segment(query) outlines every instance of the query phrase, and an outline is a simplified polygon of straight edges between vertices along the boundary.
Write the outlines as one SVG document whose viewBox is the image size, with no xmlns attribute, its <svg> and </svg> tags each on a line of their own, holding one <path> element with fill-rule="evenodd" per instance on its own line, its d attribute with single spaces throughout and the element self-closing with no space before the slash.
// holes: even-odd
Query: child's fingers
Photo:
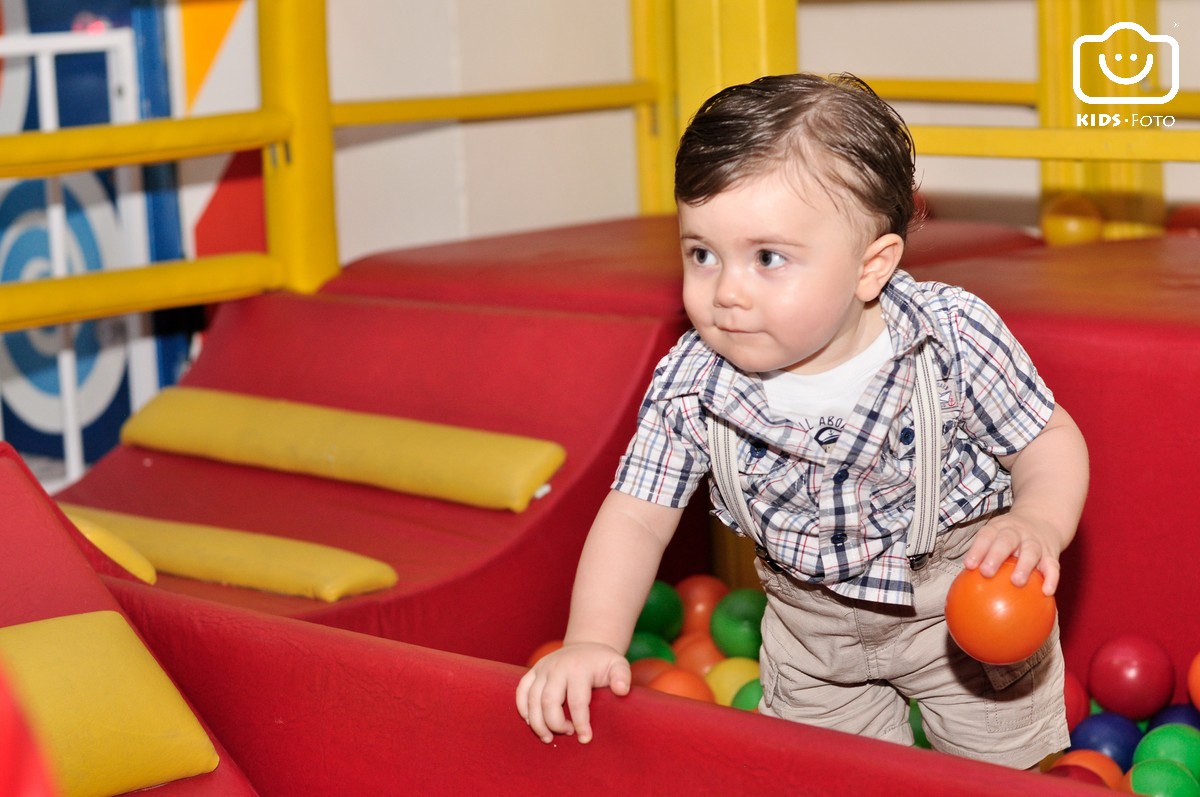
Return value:
<svg viewBox="0 0 1200 797">
<path fill-rule="evenodd" d="M 551 742 L 555 733 L 566 734 L 573 732 L 574 727 L 566 715 L 564 708 L 564 702 L 566 698 L 566 685 L 557 679 L 547 683 L 540 696 L 538 703 L 540 709 L 542 724 L 546 732 L 538 734 L 544 742 Z"/>
<path fill-rule="evenodd" d="M 570 713 L 570 722 L 580 743 L 585 744 L 592 740 L 592 731 L 590 723 L 590 701 L 592 688 L 590 683 L 577 681 L 567 684 L 567 703 Z"/>
<path fill-rule="evenodd" d="M 529 719 L 529 706 L 528 702 L 530 687 L 535 676 L 531 669 L 523 675 L 518 684 L 515 694 L 515 699 L 516 707 L 521 717 L 528 723 Z"/>
<path fill-rule="evenodd" d="M 1042 593 L 1048 596 L 1053 596 L 1056 592 L 1060 577 L 1060 565 L 1057 559 L 1050 556 L 1043 556 L 1037 567 L 1042 574 L 1044 580 Z"/>
<path fill-rule="evenodd" d="M 534 734 L 545 743 L 551 741 L 553 735 L 546 723 L 542 706 L 542 700 L 545 684 L 544 678 L 535 678 L 529 687 L 526 703 L 525 715 L 527 723 Z"/>
</svg>

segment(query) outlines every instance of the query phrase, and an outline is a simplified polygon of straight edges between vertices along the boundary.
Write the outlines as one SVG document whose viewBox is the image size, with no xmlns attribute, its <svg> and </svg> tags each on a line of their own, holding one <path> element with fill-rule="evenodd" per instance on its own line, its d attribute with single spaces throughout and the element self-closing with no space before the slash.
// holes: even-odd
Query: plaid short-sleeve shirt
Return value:
<svg viewBox="0 0 1200 797">
<path fill-rule="evenodd" d="M 1054 409 L 1053 397 L 1020 344 L 990 307 L 963 289 L 938 283 L 918 283 L 899 270 L 882 293 L 881 303 L 895 355 L 875 377 L 848 418 L 836 443 L 827 452 L 794 422 L 771 414 L 759 376 L 741 371 L 707 347 L 694 330 L 687 332 L 658 366 L 640 411 L 638 429 L 621 461 L 613 488 L 647 501 L 674 507 L 685 505 L 710 468 L 705 417 L 710 413 L 727 420 L 739 433 L 739 479 L 761 538 L 772 558 L 801 580 L 825 585 L 843 596 L 891 604 L 912 604 L 912 591 L 906 545 L 915 496 L 912 472 L 915 442 L 911 404 L 915 380 L 915 352 L 925 340 L 931 342 L 939 372 L 938 386 L 943 420 L 939 527 L 941 531 L 1006 507 L 1011 501 L 1010 477 L 995 457 L 1017 453 L 1040 433 Z M 742 535 L 735 521 L 713 483 L 709 493 L 720 519 Z"/>
</svg>

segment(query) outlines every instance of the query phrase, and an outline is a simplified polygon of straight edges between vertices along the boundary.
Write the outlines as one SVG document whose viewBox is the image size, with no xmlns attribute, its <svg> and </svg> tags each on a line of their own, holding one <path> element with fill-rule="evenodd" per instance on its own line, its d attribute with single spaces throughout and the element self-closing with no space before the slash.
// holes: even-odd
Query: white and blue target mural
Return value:
<svg viewBox="0 0 1200 797">
<path fill-rule="evenodd" d="M 58 326 L 5 334 L 0 342 L 0 379 L 3 385 L 4 437 L 25 453 L 61 457 L 63 424 L 60 377 L 57 356 L 64 338 Z M 117 427 L 129 412 L 127 339 L 124 319 L 104 319 L 77 324 L 74 335 L 80 422 L 83 427 L 85 455 L 93 458 L 113 444 Z M 45 183 L 39 180 L 0 183 L 0 276 L 4 282 L 47 278 L 52 274 Z M 66 219 L 65 253 L 69 274 L 100 270 L 120 262 L 122 239 L 111 198 L 96 175 L 83 173 L 66 176 L 61 183 Z"/>
<path fill-rule="evenodd" d="M 61 177 L 61 196 L 66 220 L 63 247 L 68 273 L 77 274 L 127 265 L 131 234 L 150 238 L 136 247 L 155 260 L 181 257 L 176 191 L 170 167 L 154 167 L 144 173 L 146 215 L 134 230 L 119 218 L 112 172 L 76 173 Z M 75 383 L 85 460 L 93 461 L 115 445 L 121 424 L 131 411 L 131 380 L 140 385 L 171 383 L 188 344 L 180 335 L 163 335 L 138 348 L 139 357 L 130 358 L 129 331 L 139 326 L 119 317 L 74 325 Z M 63 457 L 62 375 L 56 359 L 65 339 L 57 326 L 0 335 L 0 428 L 4 439 L 24 455 Z M 0 34 L 70 31 L 83 23 L 135 28 L 140 82 L 140 114 L 143 118 L 169 114 L 162 28 L 163 0 L 0 0 Z M 51 273 L 50 225 L 47 220 L 47 184 L 41 180 L 0 180 L 0 282 L 48 278 Z M 56 58 L 59 124 L 64 127 L 109 122 L 106 64 L 103 54 L 78 54 Z M 39 129 L 35 79 L 27 59 L 14 58 L 6 60 L 0 73 L 0 134 Z"/>
</svg>

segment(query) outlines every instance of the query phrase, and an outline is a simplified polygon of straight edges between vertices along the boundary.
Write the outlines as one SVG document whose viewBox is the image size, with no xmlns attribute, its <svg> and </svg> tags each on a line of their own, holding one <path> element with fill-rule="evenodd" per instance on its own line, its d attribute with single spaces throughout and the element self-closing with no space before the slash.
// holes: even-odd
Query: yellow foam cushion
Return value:
<svg viewBox="0 0 1200 797">
<path fill-rule="evenodd" d="M 67 512 L 68 517 L 84 536 L 103 553 L 131 574 L 148 584 L 154 584 L 157 580 L 157 571 L 151 562 L 124 540 L 101 526 L 75 513 Z"/>
<path fill-rule="evenodd" d="M 387 588 L 397 583 L 397 575 L 393 568 L 381 561 L 330 546 L 256 533 L 198 524 L 168 521 L 63 503 L 62 508 L 71 518 L 80 518 L 104 529 L 123 540 L 139 552 L 159 571 L 195 579 L 332 602 L 350 596 Z"/>
<path fill-rule="evenodd" d="M 213 771 L 219 761 L 213 744 L 178 691 L 121 615 L 113 611 L 96 611 L 0 628 L 0 662 L 39 742 L 45 752 L 63 797 L 106 797 Z"/>
<path fill-rule="evenodd" d="M 121 442 L 153 449 L 369 485 L 481 507 L 523 511 L 565 460 L 565 450 L 557 443 L 525 437 L 206 389 L 174 387 L 162 391 L 123 426 Z"/>
</svg>

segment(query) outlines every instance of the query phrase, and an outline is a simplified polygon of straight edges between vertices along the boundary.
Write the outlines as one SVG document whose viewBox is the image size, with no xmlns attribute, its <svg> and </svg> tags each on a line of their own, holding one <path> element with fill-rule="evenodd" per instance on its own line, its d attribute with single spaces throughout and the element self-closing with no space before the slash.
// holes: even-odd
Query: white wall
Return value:
<svg viewBox="0 0 1200 797">
<path fill-rule="evenodd" d="M 337 178 L 339 239 L 343 261 L 381 249 L 637 213 L 634 139 L 631 112 L 614 112 L 457 125 L 400 126 L 338 132 Z M 629 80 L 631 73 L 627 0 L 441 0 L 437 2 L 397 2 L 393 0 L 328 0 L 331 89 L 336 100 L 483 92 Z"/>
<path fill-rule="evenodd" d="M 338 179 L 340 250 L 344 260 L 381 249 L 637 213 L 632 112 L 613 112 L 449 126 L 414 126 L 339 132 Z M 328 0 L 331 76 L 334 98 L 341 100 L 514 89 L 626 80 L 631 76 L 627 0 Z M 1037 73 L 1036 0 L 896 0 L 803 2 L 796 13 L 800 67 L 811 71 L 851 71 L 865 76 L 960 77 L 1034 80 Z M 920 180 L 938 215 L 1001 219 L 1028 225 L 1036 224 L 1039 171 L 1032 161 L 919 157 Z M 1160 28 L 1180 40 L 1183 85 L 1200 89 L 1200 4 L 1194 0 L 1160 0 Z M 902 103 L 897 106 L 910 123 L 1037 124 L 1032 109 Z M 1200 199 L 1200 167 L 1171 165 L 1167 172 L 1168 200 Z"/>
<path fill-rule="evenodd" d="M 850 71 L 864 76 L 919 77 L 950 77 L 970 79 L 1035 80 L 1038 74 L 1037 31 L 1037 4 L 1032 0 L 974 0 L 970 2 L 877 0 L 873 2 L 802 2 L 798 5 L 798 43 L 801 69 L 816 71 Z M 1039 170 L 1036 161 L 924 157 L 918 156 L 918 170 L 923 189 L 937 215 L 1004 220 L 1029 225 L 1036 225 Z M 1037 114 L 1031 109 L 994 106 L 953 106 L 941 104 L 896 103 L 897 108 L 910 124 L 1037 125 Z M 1200 4 L 1192 0 L 1160 0 L 1158 32 L 1168 33 L 1180 41 L 1182 85 L 1200 89 Z M 1200 200 L 1200 166 L 1172 164 L 1166 170 L 1167 202 Z"/>
</svg>

